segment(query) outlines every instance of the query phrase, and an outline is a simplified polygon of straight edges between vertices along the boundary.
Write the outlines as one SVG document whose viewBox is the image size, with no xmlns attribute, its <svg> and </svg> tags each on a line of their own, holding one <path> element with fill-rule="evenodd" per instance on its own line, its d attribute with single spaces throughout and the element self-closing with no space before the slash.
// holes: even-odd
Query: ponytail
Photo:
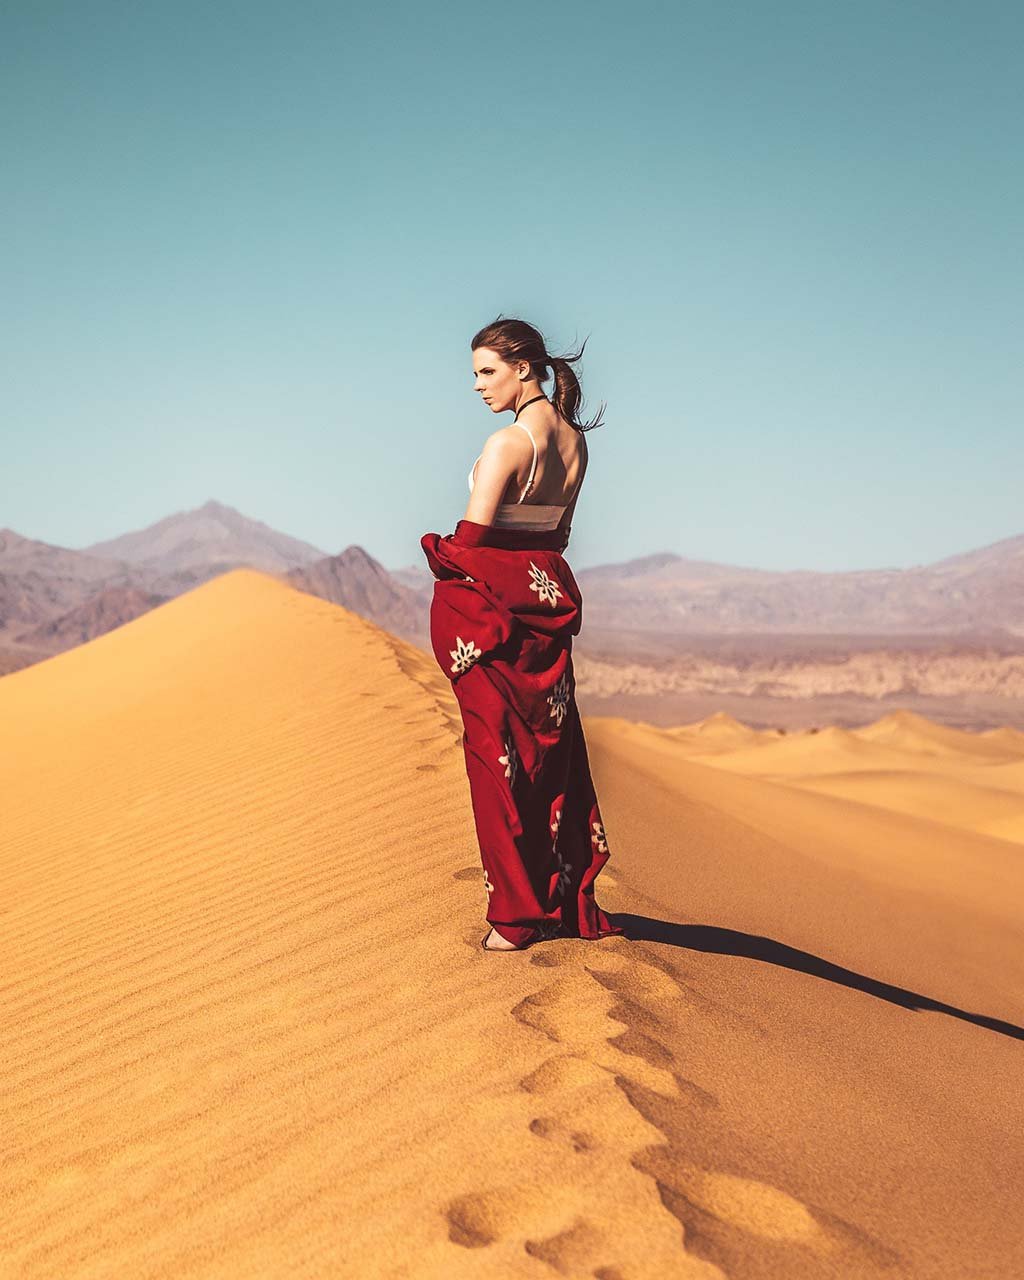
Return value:
<svg viewBox="0 0 1024 1280">
<path fill-rule="evenodd" d="M 572 365 L 581 358 L 586 344 L 586 339 L 579 351 L 574 355 L 553 356 L 547 355 L 544 363 L 550 366 L 555 382 L 552 401 L 561 416 L 579 431 L 591 430 L 603 424 L 602 414 L 606 406 L 603 401 L 598 413 L 590 423 L 583 423 L 578 420 L 576 415 L 582 400 L 582 389 Z M 539 379 L 542 382 L 546 380 L 546 374 Z"/>
</svg>

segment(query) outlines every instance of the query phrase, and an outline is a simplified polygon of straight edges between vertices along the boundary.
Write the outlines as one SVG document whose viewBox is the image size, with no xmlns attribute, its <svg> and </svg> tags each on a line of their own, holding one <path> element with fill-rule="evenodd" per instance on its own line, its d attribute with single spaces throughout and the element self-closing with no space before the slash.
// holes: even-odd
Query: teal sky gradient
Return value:
<svg viewBox="0 0 1024 1280">
<path fill-rule="evenodd" d="M 500 312 L 531 319 L 559 352 L 590 336 L 581 373 L 587 417 L 606 400 L 606 426 L 590 436 L 591 463 L 567 554 L 577 568 L 661 551 L 762 568 L 846 569 L 919 564 L 1024 532 L 1022 394 L 1024 8 L 1014 3 L 539 3 L 358 6 L 335 3 L 23 3 L 0 9 L 0 304 L 3 310 L 1 526 L 62 546 L 82 547 L 215 498 L 332 553 L 357 542 L 390 568 L 423 563 L 419 535 L 450 530 L 466 509 L 466 472 L 496 420 L 473 394 L 469 337 Z"/>
</svg>

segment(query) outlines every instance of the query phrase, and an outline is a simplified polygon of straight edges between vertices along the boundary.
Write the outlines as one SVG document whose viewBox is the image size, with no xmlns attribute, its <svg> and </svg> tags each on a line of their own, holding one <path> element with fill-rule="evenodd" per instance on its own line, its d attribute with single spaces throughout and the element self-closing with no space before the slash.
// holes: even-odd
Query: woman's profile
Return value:
<svg viewBox="0 0 1024 1280">
<path fill-rule="evenodd" d="M 582 595 L 564 555 L 588 460 L 586 432 L 602 423 L 576 420 L 583 392 L 572 366 L 584 353 L 552 357 L 540 332 L 524 320 L 499 317 L 471 339 L 475 390 L 493 415 L 513 411 L 513 421 L 491 433 L 470 470 L 468 508 L 451 535 L 425 534 L 420 542 L 435 579 L 429 632 L 435 657 L 454 687 L 464 724 L 463 742 L 491 929 L 481 941 L 486 950 L 519 950 L 556 935 L 592 939 L 623 933 L 597 905 L 593 885 L 610 854 L 576 703 L 571 649 L 582 622 Z M 554 374 L 552 398 L 541 388 Z"/>
</svg>

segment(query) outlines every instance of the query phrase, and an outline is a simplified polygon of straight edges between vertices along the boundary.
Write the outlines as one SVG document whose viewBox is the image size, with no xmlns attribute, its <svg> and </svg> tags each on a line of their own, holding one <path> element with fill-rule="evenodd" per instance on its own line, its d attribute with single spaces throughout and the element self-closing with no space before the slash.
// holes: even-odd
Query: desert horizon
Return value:
<svg viewBox="0 0 1024 1280">
<path fill-rule="evenodd" d="M 853 570 L 834 573 L 770 572 L 689 559 L 671 552 L 576 570 L 587 597 L 585 625 L 575 647 L 580 703 L 589 713 L 647 720 L 664 727 L 726 710 L 752 725 L 793 730 L 829 724 L 850 728 L 866 725 L 894 707 L 903 707 L 953 727 L 980 730 L 1001 724 L 1024 729 L 1024 621 L 1015 587 L 1024 550 L 1024 534 L 926 565 L 903 570 Z M 200 507 L 168 516 L 144 528 L 74 551 L 0 529 L 0 677 L 82 644 L 233 568 L 253 568 L 351 610 L 430 653 L 427 626 L 433 580 L 422 566 L 389 571 L 360 544 L 331 555 L 211 498 Z"/>
</svg>

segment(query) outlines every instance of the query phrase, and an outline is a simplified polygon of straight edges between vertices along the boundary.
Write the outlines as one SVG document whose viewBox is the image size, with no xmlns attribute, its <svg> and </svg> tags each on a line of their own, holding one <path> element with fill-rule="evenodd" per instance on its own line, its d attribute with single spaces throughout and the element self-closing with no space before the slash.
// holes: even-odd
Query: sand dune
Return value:
<svg viewBox="0 0 1024 1280">
<path fill-rule="evenodd" d="M 1008 840 L 734 771 L 726 739 L 754 758 L 787 748 L 786 769 L 827 782 L 807 749 L 733 725 L 679 734 L 608 718 L 585 721 L 612 856 L 600 897 L 631 938 L 552 942 L 515 956 L 482 953 L 484 896 L 454 698 L 431 658 L 351 613 L 248 569 L 218 578 L 85 645 L 1 679 L 0 1078 L 0 1253 L 3 1275 L 62 1276 L 706 1277 L 1017 1276 L 1024 1268 L 1014 1191 L 1022 1173 L 1019 1027 L 1024 1023 L 1020 850 Z M 971 763 L 961 748 L 937 758 L 968 771 L 957 804 L 970 811 L 976 770 L 1009 795 L 1024 756 L 1005 735 L 990 736 L 997 763 Z M 821 739 L 836 761 L 911 772 L 906 746 L 838 733 Z M 691 756 L 714 741 L 714 766 Z"/>
<path fill-rule="evenodd" d="M 729 739 L 721 738 L 710 752 L 705 750 L 701 740 L 679 736 L 678 741 L 686 747 L 686 756 L 696 761 L 706 761 L 720 767 L 742 773 L 784 775 L 795 773 L 828 773 L 845 769 L 856 769 L 860 764 L 872 767 L 887 764 L 897 767 L 906 761 L 906 756 L 895 749 L 869 743 L 847 729 L 830 726 L 815 732 L 807 731 L 761 737 L 754 741 L 737 737 L 730 748 Z"/>
<path fill-rule="evenodd" d="M 679 745 L 689 760 L 787 786 L 802 788 L 1018 842 L 1024 842 L 1024 734 L 1019 744 L 1013 732 L 975 734 L 939 725 L 907 711 L 898 711 L 858 730 L 833 727 L 784 735 L 753 730 L 730 717 L 722 718 L 711 749 L 705 747 L 707 721 L 662 731 Z"/>
<path fill-rule="evenodd" d="M 1008 726 L 1001 726 L 983 731 L 977 736 L 981 738 L 1010 748 L 1024 758 L 1024 733 Z"/>
<path fill-rule="evenodd" d="M 693 745 L 695 749 L 712 753 L 719 750 L 732 751 L 742 745 L 755 746 L 770 741 L 777 740 L 779 735 L 774 731 L 759 731 L 742 723 L 727 713 L 717 712 L 693 724 L 665 729 L 665 733 Z"/>
<path fill-rule="evenodd" d="M 996 789 L 959 781 L 955 777 L 931 775 L 904 770 L 875 770 L 863 769 L 857 772 L 774 780 L 880 807 L 918 816 L 928 820 L 1013 839 L 1024 839 L 1024 793 Z"/>
<path fill-rule="evenodd" d="M 954 754 L 993 760 L 1024 759 L 1024 735 L 1006 727 L 993 733 L 977 734 L 938 724 L 910 711 L 900 710 L 887 715 L 870 725 L 853 731 L 854 735 L 868 742 L 884 744 L 901 750 L 932 755 L 947 755 Z"/>
<path fill-rule="evenodd" d="M 717 712 L 690 725 L 664 727 L 658 730 L 667 737 L 676 741 L 689 758 L 715 760 L 720 757 L 727 763 L 739 752 L 744 759 L 755 759 L 763 749 L 785 741 L 784 736 L 778 729 L 758 730 L 743 724 L 727 713 Z"/>
</svg>

